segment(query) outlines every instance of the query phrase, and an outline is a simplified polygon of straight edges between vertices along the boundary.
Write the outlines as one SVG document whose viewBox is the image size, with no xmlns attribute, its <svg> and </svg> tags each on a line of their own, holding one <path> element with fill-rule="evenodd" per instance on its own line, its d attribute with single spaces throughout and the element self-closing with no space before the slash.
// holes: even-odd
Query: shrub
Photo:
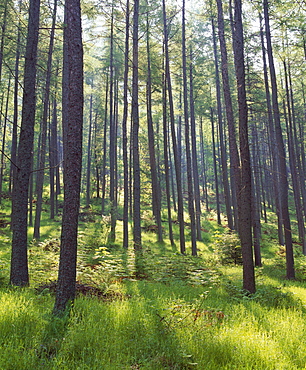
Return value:
<svg viewBox="0 0 306 370">
<path fill-rule="evenodd" d="M 218 257 L 222 265 L 233 264 L 242 264 L 242 257 L 241 246 L 240 241 L 238 236 L 235 232 L 223 233 L 216 231 L 213 236 L 214 250 L 215 253 Z"/>
</svg>

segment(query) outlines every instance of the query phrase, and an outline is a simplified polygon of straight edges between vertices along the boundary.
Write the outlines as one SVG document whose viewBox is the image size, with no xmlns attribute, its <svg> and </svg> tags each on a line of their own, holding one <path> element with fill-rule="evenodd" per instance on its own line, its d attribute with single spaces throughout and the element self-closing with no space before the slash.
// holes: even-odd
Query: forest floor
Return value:
<svg viewBox="0 0 306 370">
<path fill-rule="evenodd" d="M 143 215 L 143 252 L 135 255 L 132 246 L 127 250 L 122 250 L 122 223 L 118 220 L 116 244 L 108 245 L 109 218 L 99 217 L 95 209 L 82 209 L 80 216 L 77 298 L 68 316 L 60 319 L 52 317 L 58 265 L 60 228 L 59 219 L 51 222 L 47 214 L 42 224 L 42 238 L 40 242 L 34 241 L 29 242 L 30 287 L 20 289 L 8 286 L 9 275 L 11 234 L 8 223 L 9 207 L 4 204 L 1 209 L 0 234 L 0 370 L 68 369 L 113 370 L 144 369 L 148 370 L 169 369 L 196 369 L 200 370 L 221 369 L 268 369 L 283 370 L 306 369 L 306 288 L 305 283 L 306 257 L 301 254 L 299 244 L 295 244 L 295 263 L 297 279 L 291 282 L 285 279 L 285 259 L 283 249 L 278 245 L 275 219 L 270 215 L 269 222 L 262 225 L 262 253 L 263 267 L 256 268 L 256 280 L 257 292 L 251 295 L 242 290 L 242 274 L 237 237 L 216 223 L 214 213 L 203 215 L 203 241 L 198 243 L 198 257 L 191 257 L 187 230 L 187 256 L 179 254 L 179 245 L 171 246 L 166 237 L 167 222 L 163 223 L 165 230 L 165 241 L 162 245 L 156 242 L 156 235 L 150 231 L 152 222 L 149 213 Z M 174 222 L 174 232 L 178 235 L 177 227 Z M 29 241 L 33 231 L 29 227 Z"/>
</svg>

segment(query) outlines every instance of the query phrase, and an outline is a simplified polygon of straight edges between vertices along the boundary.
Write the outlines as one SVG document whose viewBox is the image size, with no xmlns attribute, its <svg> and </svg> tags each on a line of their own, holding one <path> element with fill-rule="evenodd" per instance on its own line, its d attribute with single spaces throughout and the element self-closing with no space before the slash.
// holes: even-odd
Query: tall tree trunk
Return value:
<svg viewBox="0 0 306 370">
<path fill-rule="evenodd" d="M 213 109 L 211 106 L 210 111 L 211 128 L 212 134 L 212 139 L 213 159 L 214 166 L 215 186 L 216 199 L 217 217 L 217 221 L 220 226 L 221 224 L 221 215 L 220 206 L 219 187 L 218 173 L 217 162 L 216 146 L 215 139 L 215 129 L 214 120 Z"/>
<path fill-rule="evenodd" d="M 50 179 L 50 218 L 53 219 L 58 212 L 57 198 L 57 194 L 55 185 L 55 181 L 56 169 L 59 165 L 58 153 L 57 146 L 57 104 L 56 97 L 54 97 L 52 105 L 53 105 L 52 112 L 52 117 L 50 127 L 49 159 L 50 167 L 49 175 Z"/>
<path fill-rule="evenodd" d="M 168 45 L 168 35 L 166 13 L 165 0 L 163 0 L 163 14 L 164 34 L 165 56 L 165 73 L 168 92 L 169 105 L 170 113 L 170 124 L 175 165 L 176 179 L 177 190 L 178 206 L 178 217 L 180 232 L 180 250 L 182 254 L 185 254 L 185 237 L 184 233 L 183 198 L 182 192 L 181 169 L 181 165 L 180 158 L 178 154 L 178 150 L 176 136 L 174 117 L 174 109 L 172 91 L 171 77 L 170 72 L 170 65 Z"/>
<path fill-rule="evenodd" d="M 243 30 L 242 21 L 242 9 L 241 0 L 235 0 L 234 28 L 233 43 L 238 96 L 239 120 L 239 135 L 240 149 L 241 171 L 241 183 L 239 201 L 238 205 L 239 217 L 239 233 L 242 247 L 243 269 L 243 288 L 247 290 L 251 293 L 255 293 L 255 279 L 252 242 L 252 189 L 251 164 L 248 137 L 248 110 L 246 96 L 245 71 Z"/>
<path fill-rule="evenodd" d="M 225 37 L 224 32 L 224 23 L 222 1 L 220 0 L 216 0 L 218 9 L 218 32 L 220 45 L 221 59 L 221 67 L 224 99 L 226 111 L 229 139 L 230 165 L 231 169 L 232 193 L 232 198 L 234 213 L 235 227 L 237 230 L 238 222 L 238 205 L 237 205 L 240 192 L 240 162 L 236 139 L 236 133 L 232 103 L 231 92 L 230 88 L 228 66 L 228 61 Z"/>
<path fill-rule="evenodd" d="M 202 181 L 203 193 L 205 201 L 206 211 L 210 211 L 209 210 L 208 192 L 207 181 L 206 167 L 205 158 L 204 137 L 203 130 L 203 120 L 201 115 L 200 120 L 200 138 L 201 150 L 202 170 Z"/>
<path fill-rule="evenodd" d="M 172 246 L 175 246 L 173 235 L 172 223 L 171 208 L 171 196 L 170 192 L 169 163 L 168 149 L 169 145 L 168 134 L 167 109 L 167 100 L 166 93 L 167 93 L 165 76 L 163 74 L 163 100 L 162 98 L 163 104 L 163 130 L 164 152 L 164 162 L 165 172 L 166 192 L 167 208 L 168 218 L 169 238 Z"/>
<path fill-rule="evenodd" d="M 114 61 L 114 5 L 112 5 L 111 25 L 110 46 L 110 80 L 109 103 L 109 119 L 110 123 L 109 140 L 109 163 L 110 185 L 110 205 L 111 225 L 109 237 L 109 242 L 111 243 L 115 242 L 115 234 L 117 214 L 116 193 L 115 168 L 116 146 L 116 125 L 114 107 L 114 91 L 115 81 L 113 59 Z"/>
<path fill-rule="evenodd" d="M 133 29 L 133 65 L 132 88 L 132 108 L 133 130 L 133 230 L 134 250 L 141 250 L 141 226 L 140 203 L 140 174 L 139 151 L 139 141 L 138 137 L 139 133 L 139 119 L 138 82 L 138 50 L 139 6 L 139 0 L 134 0 Z"/>
<path fill-rule="evenodd" d="M 232 213 L 231 204 L 230 188 L 229 184 L 228 173 L 227 159 L 226 150 L 224 142 L 223 127 L 222 107 L 221 100 L 221 93 L 219 71 L 219 64 L 218 59 L 216 38 L 215 31 L 214 19 L 212 18 L 211 23 L 212 21 L 212 30 L 214 51 L 215 73 L 216 88 L 217 102 L 218 122 L 219 130 L 219 137 L 221 154 L 222 176 L 223 185 L 226 210 L 228 226 L 230 230 L 234 229 L 233 217 Z"/>
<path fill-rule="evenodd" d="M 36 100 L 35 91 L 37 50 L 39 27 L 40 0 L 31 0 L 29 6 L 28 30 L 24 71 L 24 88 L 21 127 L 19 142 L 16 177 L 14 182 L 12 198 L 12 251 L 11 260 L 10 283 L 13 285 L 24 286 L 29 284 L 27 249 L 27 224 L 28 196 L 30 172 L 32 161 Z"/>
<path fill-rule="evenodd" d="M 124 177 L 124 195 L 123 218 L 123 247 L 128 249 L 128 230 L 129 212 L 128 208 L 129 204 L 129 175 L 128 152 L 127 129 L 128 107 L 128 83 L 129 61 L 129 25 L 130 11 L 129 0 L 127 0 L 126 4 L 125 35 L 125 56 L 124 79 L 124 97 L 123 99 L 124 103 L 123 112 L 122 131 L 123 141 L 123 155 Z"/>
<path fill-rule="evenodd" d="M 278 220 L 278 239 L 280 245 L 284 245 L 284 239 L 282 227 L 282 221 L 280 199 L 280 192 L 279 169 L 279 162 L 277 154 L 277 149 L 275 133 L 275 128 L 271 102 L 267 64 L 263 30 L 261 25 L 260 29 L 261 38 L 261 42 L 263 61 L 265 87 L 268 116 L 269 136 L 272 158 L 273 185 L 274 189 L 275 197 L 276 209 L 276 213 Z M 260 15 L 260 26 L 262 21 L 261 16 Z"/>
<path fill-rule="evenodd" d="M 272 91 L 272 104 L 274 119 L 275 130 L 279 167 L 280 195 L 281 213 L 283 222 L 286 250 L 286 275 L 287 279 L 294 279 L 295 277 L 294 263 L 292 239 L 291 225 L 290 220 L 288 202 L 288 184 L 286 164 L 286 154 L 283 139 L 280 121 L 280 117 L 278 101 L 278 97 L 276 77 L 271 39 L 269 19 L 268 0 L 263 0 L 265 24 L 267 47 L 270 71 L 270 76 Z"/>
<path fill-rule="evenodd" d="M 192 164 L 194 184 L 194 192 L 195 208 L 196 212 L 195 214 L 196 222 L 196 226 L 197 240 L 202 241 L 201 230 L 201 212 L 200 193 L 199 180 L 198 159 L 197 152 L 196 131 L 195 112 L 193 90 L 193 65 L 192 50 L 190 47 L 190 126 L 192 146 Z"/>
<path fill-rule="evenodd" d="M 106 80 L 105 100 L 104 119 L 103 140 L 103 153 L 102 157 L 101 174 L 101 193 L 102 191 L 101 200 L 101 214 L 104 215 L 105 213 L 105 205 L 106 183 L 106 168 L 107 146 L 107 124 L 108 106 L 109 84 L 108 80 L 109 82 L 108 74 Z"/>
<path fill-rule="evenodd" d="M 147 38 L 146 42 L 147 58 L 147 77 L 146 92 L 147 114 L 148 143 L 149 148 L 150 164 L 151 175 L 152 189 L 152 204 L 153 212 L 157 225 L 158 238 L 158 242 L 163 242 L 161 219 L 161 202 L 160 193 L 161 195 L 160 185 L 157 172 L 156 163 L 155 146 L 154 133 L 152 113 L 152 96 L 151 65 L 150 47 L 149 22 L 149 15 L 147 11 L 146 21 L 147 25 Z"/>
<path fill-rule="evenodd" d="M 87 158 L 86 179 L 86 206 L 88 209 L 90 205 L 91 191 L 91 169 L 92 149 L 92 143 L 91 145 L 92 139 L 92 131 L 93 121 L 92 117 L 93 113 L 93 99 L 92 92 L 90 96 L 89 109 L 89 128 L 88 132 L 87 153 Z M 93 82 L 91 87 L 92 89 L 93 87 Z"/>
<path fill-rule="evenodd" d="M 76 273 L 77 249 L 77 236 L 81 180 L 82 154 L 83 103 L 83 55 L 80 0 L 65 0 L 65 6 L 64 21 L 65 25 L 64 32 L 64 39 L 63 82 L 63 102 L 62 106 L 63 122 L 64 166 L 64 203 L 62 223 L 60 257 L 55 305 L 53 311 L 54 315 L 61 315 L 75 297 Z"/>
<path fill-rule="evenodd" d="M 194 205 L 194 193 L 192 171 L 191 151 L 190 146 L 190 128 L 189 123 L 188 100 L 187 75 L 186 48 L 185 21 L 185 0 L 183 0 L 182 15 L 182 55 L 183 87 L 184 115 L 185 131 L 186 160 L 187 164 L 187 171 L 188 193 L 188 207 L 190 220 L 191 236 L 192 255 L 197 255 L 196 238 L 196 223 Z"/>
<path fill-rule="evenodd" d="M 19 70 L 20 52 L 20 48 L 21 28 L 20 21 L 19 19 L 18 27 L 16 45 L 15 65 L 14 74 L 14 108 L 12 130 L 11 154 L 10 178 L 10 193 L 13 186 L 13 183 L 16 177 L 16 173 L 17 169 L 16 165 L 17 157 L 18 126 L 18 98 L 19 76 Z M 21 0 L 19 2 L 19 12 L 21 8 Z"/>
<path fill-rule="evenodd" d="M 36 180 L 36 190 L 37 194 L 36 209 L 34 227 L 34 239 L 40 240 L 40 225 L 42 209 L 43 193 L 44 178 L 45 170 L 44 171 L 46 154 L 47 134 L 47 125 L 48 117 L 49 99 L 50 93 L 51 73 L 54 39 L 55 27 L 57 8 L 57 0 L 55 0 L 54 5 L 52 17 L 52 25 L 51 30 L 47 64 L 46 80 L 43 103 L 43 112 L 41 128 L 41 142 L 39 150 L 39 162 L 37 175 Z"/>
<path fill-rule="evenodd" d="M 297 163 L 298 161 L 296 153 L 296 149 L 294 137 L 293 121 L 289 88 L 287 65 L 285 59 L 283 63 L 284 67 L 284 72 L 286 97 L 287 107 L 285 101 L 283 102 L 284 110 L 284 115 L 286 123 L 287 130 L 288 142 L 289 162 L 292 181 L 293 192 L 294 196 L 296 216 L 298 225 L 299 240 L 302 245 L 302 250 L 304 254 L 306 253 L 305 234 L 305 227 L 304 222 L 303 209 L 301 201 L 301 195 L 300 182 L 298 178 Z"/>
</svg>

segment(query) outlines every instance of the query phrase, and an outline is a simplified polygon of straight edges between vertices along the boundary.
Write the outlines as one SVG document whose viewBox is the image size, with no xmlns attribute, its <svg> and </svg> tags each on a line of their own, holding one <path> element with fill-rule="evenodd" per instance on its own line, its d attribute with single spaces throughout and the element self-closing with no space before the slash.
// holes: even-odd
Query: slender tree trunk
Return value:
<svg viewBox="0 0 306 370">
<path fill-rule="evenodd" d="M 207 185 L 207 177 L 206 170 L 205 155 L 204 142 L 203 125 L 203 121 L 201 116 L 200 118 L 200 139 L 201 149 L 202 169 L 202 181 L 203 193 L 205 201 L 206 211 L 209 211 L 208 190 Z"/>
<path fill-rule="evenodd" d="M 134 0 L 133 29 L 133 61 L 132 94 L 132 108 L 133 130 L 133 230 L 134 250 L 141 250 L 141 226 L 140 203 L 140 174 L 139 151 L 139 141 L 138 137 L 139 133 L 139 119 L 138 82 L 138 44 L 139 0 Z"/>
<path fill-rule="evenodd" d="M 247 290 L 251 293 L 255 293 L 255 279 L 252 242 L 252 189 L 251 164 L 248 137 L 248 110 L 246 96 L 245 71 L 243 30 L 242 21 L 242 9 L 241 0 L 235 0 L 234 34 L 233 36 L 234 54 L 236 75 L 238 95 L 239 121 L 239 136 L 240 148 L 241 170 L 241 184 L 238 208 L 239 214 L 239 233 L 242 247 L 243 269 L 243 288 Z"/>
<path fill-rule="evenodd" d="M 157 172 L 156 163 L 155 146 L 154 133 L 152 113 L 152 94 L 151 67 L 149 33 L 149 15 L 147 11 L 147 16 L 146 20 L 147 24 L 147 40 L 146 44 L 147 54 L 147 79 L 146 92 L 147 114 L 148 143 L 149 148 L 150 164 L 151 175 L 152 189 L 152 204 L 153 212 L 157 225 L 158 238 L 158 242 L 163 242 L 161 219 L 161 202 L 160 193 L 161 195 L 160 185 Z"/>
<path fill-rule="evenodd" d="M 221 215 L 220 206 L 219 187 L 218 173 L 217 164 L 216 143 L 215 142 L 215 130 L 214 121 L 213 108 L 210 108 L 210 118 L 211 122 L 212 138 L 213 159 L 214 166 L 215 186 L 216 199 L 217 217 L 217 221 L 220 226 L 221 224 Z"/>
<path fill-rule="evenodd" d="M 74 300 L 75 296 L 77 249 L 77 233 L 80 198 L 82 155 L 83 102 L 83 55 L 80 0 L 66 0 L 64 18 L 65 25 L 64 32 L 63 88 L 63 103 L 62 107 L 63 117 L 64 168 L 64 203 L 62 225 L 60 256 L 58 279 L 55 303 L 53 311 L 54 315 L 61 315 L 65 310 L 70 302 Z"/>
<path fill-rule="evenodd" d="M 195 214 L 196 222 L 196 226 L 197 240 L 202 241 L 201 230 L 201 212 L 200 193 L 199 180 L 198 159 L 197 152 L 196 131 L 195 112 L 193 90 L 193 65 L 192 50 L 190 50 L 190 126 L 192 146 L 192 164 L 194 184 L 194 192 L 195 208 L 196 212 Z"/>
<path fill-rule="evenodd" d="M 50 131 L 49 157 L 50 169 L 49 175 L 50 177 L 50 218 L 53 219 L 57 213 L 57 194 L 55 184 L 56 167 L 59 166 L 57 149 L 57 104 L 56 97 L 54 97 L 53 102 L 52 117 Z"/>
<path fill-rule="evenodd" d="M 10 283 L 13 285 L 24 286 L 29 284 L 27 249 L 27 224 L 28 196 L 30 172 L 32 162 L 35 118 L 36 98 L 35 94 L 36 68 L 37 51 L 39 26 L 40 0 L 31 0 L 29 7 L 28 32 L 26 50 L 26 54 L 24 72 L 24 87 L 21 128 L 18 150 L 17 168 L 12 197 L 12 249 L 11 262 Z"/>
<path fill-rule="evenodd" d="M 2 137 L 1 159 L 0 162 L 0 203 L 1 205 L 2 197 L 3 184 L 4 166 L 4 157 L 5 151 L 6 133 L 7 129 L 8 111 L 10 92 L 11 78 L 9 78 L 9 81 L 7 91 L 6 103 L 4 115 L 4 119 Z"/>
<path fill-rule="evenodd" d="M 284 115 L 286 123 L 287 130 L 288 142 L 289 162 L 292 181 L 293 192 L 294 196 L 296 216 L 298 225 L 299 240 L 302 245 L 302 249 L 304 254 L 306 253 L 305 234 L 305 230 L 303 213 L 303 209 L 301 201 L 301 194 L 300 183 L 298 178 L 297 165 L 298 159 L 297 159 L 295 142 L 294 138 L 293 121 L 291 106 L 289 87 L 288 78 L 287 65 L 285 61 L 283 63 L 284 67 L 285 89 L 286 93 L 287 107 L 285 101 L 283 103 L 284 111 Z"/>
<path fill-rule="evenodd" d="M 15 65 L 14 76 L 14 106 L 12 135 L 11 150 L 11 155 L 10 178 L 10 194 L 17 174 L 17 168 L 16 166 L 17 156 L 18 126 L 18 98 L 19 76 L 19 68 L 20 52 L 21 26 L 19 20 L 18 27 L 16 45 Z M 21 8 L 21 0 L 19 2 L 19 12 Z"/>
<path fill-rule="evenodd" d="M 231 175 L 232 185 L 232 199 L 234 211 L 235 228 L 237 229 L 238 223 L 238 205 L 237 205 L 240 192 L 240 162 L 236 139 L 236 131 L 234 121 L 234 117 L 232 105 L 232 101 L 230 88 L 228 66 L 228 61 L 225 37 L 224 32 L 224 24 L 222 2 L 221 0 L 216 0 L 218 9 L 218 32 L 220 45 L 221 57 L 221 67 L 223 87 L 224 100 L 225 104 L 227 121 L 228 127 L 229 143 L 230 159 Z"/>
<path fill-rule="evenodd" d="M 266 54 L 264 42 L 264 36 L 263 31 L 261 26 L 260 31 L 261 37 L 261 41 L 263 60 L 264 76 L 266 97 L 268 116 L 269 132 L 269 136 L 272 158 L 273 185 L 275 194 L 276 212 L 278 219 L 278 237 L 280 245 L 284 245 L 284 240 L 282 226 L 282 221 L 280 199 L 280 192 L 279 169 L 279 163 L 277 153 L 277 147 L 276 142 L 274 121 L 273 117 L 269 85 L 268 72 L 266 58 Z M 260 25 L 262 22 L 261 15 L 260 17 Z"/>
<path fill-rule="evenodd" d="M 171 201 L 169 171 L 169 166 L 168 149 L 169 145 L 168 134 L 167 109 L 167 99 L 166 95 L 167 93 L 165 76 L 163 74 L 163 100 L 162 98 L 163 104 L 163 130 L 164 152 L 164 160 L 165 172 L 166 192 L 167 208 L 168 218 L 169 238 L 172 246 L 175 246 L 173 235 L 172 223 L 171 208 Z"/>
<path fill-rule="evenodd" d="M 295 277 L 294 263 L 292 239 L 291 227 L 288 204 L 288 184 L 286 164 L 286 156 L 281 127 L 278 101 L 278 97 L 276 77 L 270 31 L 268 2 L 267 0 L 263 0 L 265 21 L 265 25 L 268 57 L 270 70 L 270 76 L 272 91 L 272 104 L 274 119 L 275 131 L 279 166 L 280 196 L 281 212 L 283 223 L 285 240 L 286 250 L 286 259 L 287 279 L 294 279 Z"/>
<path fill-rule="evenodd" d="M 110 243 L 115 242 L 115 234 L 117 214 L 116 194 L 115 168 L 116 146 L 116 125 L 114 107 L 114 91 L 115 81 L 113 60 L 114 58 L 114 13 L 114 5 L 112 5 L 111 25 L 110 46 L 110 80 L 109 103 L 109 119 L 110 123 L 109 142 L 109 162 L 110 184 L 110 203 L 111 225 L 110 234 L 108 239 Z"/>
<path fill-rule="evenodd" d="M 187 168 L 188 195 L 188 205 L 190 221 L 191 235 L 192 255 L 197 255 L 196 238 L 196 222 L 194 206 L 194 192 L 192 172 L 192 165 L 190 143 L 190 127 L 189 123 L 188 100 L 187 75 L 186 47 L 185 24 L 185 0 L 183 0 L 182 15 L 182 53 L 183 85 L 184 107 L 185 138 Z"/>
<path fill-rule="evenodd" d="M 171 79 L 170 72 L 170 64 L 168 46 L 168 35 L 166 13 L 165 0 L 163 0 L 163 15 L 164 33 L 165 55 L 165 73 L 167 85 L 168 93 L 169 104 L 170 114 L 170 121 L 172 141 L 174 157 L 175 164 L 176 180 L 177 189 L 178 207 L 178 217 L 180 232 L 180 250 L 182 254 L 185 254 L 185 237 L 184 233 L 183 198 L 182 192 L 181 171 L 181 165 L 180 158 L 178 154 L 178 150 L 176 136 L 174 117 L 174 110 Z"/>
<path fill-rule="evenodd" d="M 211 23 L 212 21 L 212 30 L 214 51 L 215 71 L 216 89 L 217 101 L 217 105 L 218 119 L 220 148 L 221 152 L 222 176 L 223 186 L 224 190 L 224 194 L 226 210 L 228 226 L 230 230 L 234 229 L 233 217 L 232 213 L 231 204 L 230 189 L 228 175 L 228 170 L 227 161 L 226 150 L 224 142 L 223 127 L 222 109 L 221 100 L 221 93 L 219 71 L 219 66 L 217 50 L 217 45 L 215 31 L 214 19 L 212 18 Z"/>
<path fill-rule="evenodd" d="M 46 80 L 43 103 L 43 114 L 41 128 L 41 144 L 39 150 L 39 165 L 36 180 L 36 190 L 37 194 L 36 209 L 34 227 L 34 239 L 40 240 L 40 225 L 42 209 L 43 193 L 44 178 L 45 170 L 44 171 L 46 154 L 47 134 L 47 125 L 48 117 L 49 99 L 50 93 L 51 73 L 54 39 L 55 27 L 57 8 L 57 0 L 55 0 L 54 5 L 52 19 L 52 23 L 48 55 L 46 76 Z"/>
<path fill-rule="evenodd" d="M 123 146 L 123 155 L 124 177 L 124 195 L 123 218 L 123 247 L 128 249 L 128 233 L 129 211 L 129 175 L 128 152 L 127 128 L 128 108 L 128 82 L 129 60 L 129 25 L 130 11 L 129 0 L 127 0 L 126 5 L 126 16 L 125 23 L 126 21 L 125 38 L 125 56 L 124 79 L 124 105 L 122 126 Z"/>
<path fill-rule="evenodd" d="M 2 74 L 3 58 L 4 44 L 6 33 L 7 18 L 7 14 L 8 0 L 5 0 L 4 5 L 4 9 L 3 16 L 1 24 L 1 32 L 0 51 L 0 83 L 2 80 Z"/>
<path fill-rule="evenodd" d="M 106 82 L 105 101 L 104 121 L 103 140 L 103 153 L 102 157 L 101 176 L 101 188 L 102 186 L 101 193 L 102 191 L 101 200 L 101 214 L 104 215 L 105 213 L 105 204 L 106 184 L 106 160 L 107 154 L 106 156 L 107 150 L 107 115 L 108 109 L 107 111 L 108 105 L 108 93 L 109 87 L 108 89 L 109 84 L 108 79 L 108 74 L 107 76 Z"/>
<path fill-rule="evenodd" d="M 92 131 L 93 121 L 92 117 L 93 113 L 93 99 L 92 92 L 90 96 L 89 109 L 89 129 L 88 133 L 87 152 L 87 158 L 86 179 L 86 206 L 88 209 L 90 205 L 91 191 L 91 169 L 92 149 L 92 143 L 91 145 L 92 139 Z M 91 87 L 92 89 L 93 87 L 93 83 Z"/>
</svg>

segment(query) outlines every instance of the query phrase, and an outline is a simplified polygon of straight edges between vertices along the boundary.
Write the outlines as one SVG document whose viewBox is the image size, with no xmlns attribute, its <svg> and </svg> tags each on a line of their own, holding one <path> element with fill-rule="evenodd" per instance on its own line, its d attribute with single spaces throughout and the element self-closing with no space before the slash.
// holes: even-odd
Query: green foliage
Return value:
<svg viewBox="0 0 306 370">
<path fill-rule="evenodd" d="M 223 233 L 218 232 L 220 231 L 215 231 L 213 239 L 214 250 L 220 261 L 223 265 L 230 264 L 242 264 L 242 255 L 240 241 L 238 236 L 235 232 Z"/>
</svg>

